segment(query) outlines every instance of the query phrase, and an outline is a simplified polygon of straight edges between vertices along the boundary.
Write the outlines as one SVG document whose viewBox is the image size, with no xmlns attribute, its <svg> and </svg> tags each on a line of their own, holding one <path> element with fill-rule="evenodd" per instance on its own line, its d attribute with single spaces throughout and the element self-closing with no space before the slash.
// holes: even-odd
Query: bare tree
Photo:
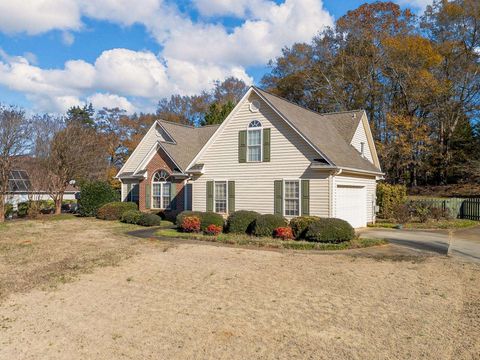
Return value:
<svg viewBox="0 0 480 360">
<path fill-rule="evenodd" d="M 24 111 L 12 106 L 8 107 L 0 104 L 0 222 L 4 222 L 5 207 L 6 199 L 9 188 L 9 182 L 8 182 L 13 165 L 15 156 L 23 154 L 28 150 L 29 144 L 29 134 L 28 129 L 29 125 L 29 121 L 26 117 Z"/>
<path fill-rule="evenodd" d="M 45 187 L 55 204 L 55 213 L 60 214 L 64 193 L 72 180 L 93 179 L 105 177 L 107 166 L 107 153 L 106 148 L 99 135 L 94 128 L 75 122 L 66 123 L 61 119 L 46 115 L 36 118 L 36 125 L 35 156 L 45 179 Z"/>
</svg>

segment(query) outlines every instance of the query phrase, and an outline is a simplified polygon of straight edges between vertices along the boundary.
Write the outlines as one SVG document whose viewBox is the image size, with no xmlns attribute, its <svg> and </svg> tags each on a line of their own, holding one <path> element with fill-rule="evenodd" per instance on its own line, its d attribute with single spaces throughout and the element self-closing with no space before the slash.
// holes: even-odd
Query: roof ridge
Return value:
<svg viewBox="0 0 480 360">
<path fill-rule="evenodd" d="M 195 128 L 197 127 L 188 124 L 184 124 L 172 121 L 162 119 L 158 119 L 155 121 L 157 121 L 174 125 L 190 128 Z"/>
<path fill-rule="evenodd" d="M 179 122 L 170 121 L 162 119 L 157 119 L 157 121 L 170 124 L 184 127 L 194 129 L 199 129 L 209 127 L 217 127 L 221 124 L 212 124 L 200 126 L 196 126 L 187 124 L 177 123 Z"/>
<path fill-rule="evenodd" d="M 280 96 L 264 90 L 256 86 L 252 86 L 253 88 L 261 91 L 267 94 L 289 103 L 304 110 L 308 111 L 321 116 L 344 113 L 350 113 L 362 111 L 366 111 L 364 109 L 346 110 L 333 112 L 329 112 L 321 113 L 317 111 L 308 108 L 300 105 L 292 101 L 287 99 Z"/>
</svg>

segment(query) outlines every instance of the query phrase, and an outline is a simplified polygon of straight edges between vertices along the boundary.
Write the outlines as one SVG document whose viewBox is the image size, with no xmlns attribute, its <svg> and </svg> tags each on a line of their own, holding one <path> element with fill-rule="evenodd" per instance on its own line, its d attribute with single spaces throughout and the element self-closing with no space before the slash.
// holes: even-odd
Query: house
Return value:
<svg viewBox="0 0 480 360">
<path fill-rule="evenodd" d="M 197 128 L 163 121 L 156 121 L 127 161 L 117 176 L 122 181 L 122 200 L 127 201 L 137 201 L 142 211 L 153 209 L 179 212 L 183 210 L 213 211 L 227 215 L 234 210 L 253 210 L 263 213 L 275 213 L 290 218 L 301 215 L 312 215 L 342 218 L 357 228 L 375 221 L 375 203 L 376 181 L 383 176 L 365 110 L 321 114 L 304 108 L 252 86 L 221 125 Z"/>
<path fill-rule="evenodd" d="M 8 192 L 6 198 L 6 202 L 13 205 L 15 207 L 20 203 L 30 201 L 40 201 L 51 200 L 51 197 L 47 189 L 42 189 L 32 186 L 32 182 L 30 178 L 30 171 L 33 167 L 35 160 L 33 157 L 21 155 L 23 156 L 17 156 L 14 160 L 14 166 L 12 171 L 10 171 L 8 183 Z M 69 184 L 65 191 L 63 199 L 66 200 L 75 200 L 76 196 L 79 192 L 79 189 L 74 186 Z"/>
</svg>

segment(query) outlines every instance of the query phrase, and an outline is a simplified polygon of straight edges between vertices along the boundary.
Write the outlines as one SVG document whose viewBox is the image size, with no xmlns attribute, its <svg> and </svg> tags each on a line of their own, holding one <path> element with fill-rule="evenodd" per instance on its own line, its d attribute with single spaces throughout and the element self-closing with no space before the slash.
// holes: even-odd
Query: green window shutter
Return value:
<svg viewBox="0 0 480 360">
<path fill-rule="evenodd" d="M 271 135 L 271 129 L 269 128 L 265 128 L 267 129 L 263 129 L 263 161 L 266 162 L 270 162 L 270 152 L 271 145 L 270 147 Z"/>
<path fill-rule="evenodd" d="M 274 214 L 283 216 L 283 181 L 281 180 L 275 180 L 274 183 Z"/>
<path fill-rule="evenodd" d="M 301 180 L 301 215 L 304 216 L 308 216 L 310 212 L 309 213 L 310 207 L 310 202 L 309 200 L 310 196 L 309 192 L 310 194 L 309 180 Z"/>
<path fill-rule="evenodd" d="M 150 209 L 151 207 L 151 186 L 150 184 L 146 184 L 145 187 L 145 205 L 146 209 Z"/>
<path fill-rule="evenodd" d="M 175 210 L 177 209 L 176 188 L 176 183 L 170 183 L 170 208 L 171 210 Z"/>
<path fill-rule="evenodd" d="M 127 184 L 127 195 L 124 201 L 125 201 L 129 202 L 131 199 L 131 184 Z"/>
<path fill-rule="evenodd" d="M 233 181 L 228 181 L 228 212 L 231 213 L 235 211 L 235 182 Z"/>
<path fill-rule="evenodd" d="M 206 211 L 212 212 L 213 210 L 214 190 L 214 181 L 207 181 L 206 184 Z"/>
<path fill-rule="evenodd" d="M 243 131 L 239 131 L 238 148 L 238 155 L 239 163 L 245 163 L 247 158 L 247 131 L 245 130 L 241 130 Z"/>
</svg>

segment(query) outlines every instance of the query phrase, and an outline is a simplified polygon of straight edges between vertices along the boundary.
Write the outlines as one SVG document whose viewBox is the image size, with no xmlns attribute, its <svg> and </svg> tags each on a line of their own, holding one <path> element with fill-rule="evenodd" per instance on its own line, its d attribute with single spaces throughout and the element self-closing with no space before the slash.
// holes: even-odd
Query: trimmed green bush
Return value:
<svg viewBox="0 0 480 360">
<path fill-rule="evenodd" d="M 111 185 L 106 182 L 100 181 L 93 181 L 89 182 L 85 182 L 81 184 L 80 191 L 80 200 L 78 201 L 79 207 L 79 214 L 82 216 L 96 216 L 99 208 L 105 204 L 117 201 L 119 200 L 119 194 Z"/>
<path fill-rule="evenodd" d="M 124 212 L 131 210 L 137 210 L 138 208 L 136 203 L 132 202 L 112 202 L 104 205 L 99 208 L 97 212 L 97 218 L 104 220 L 120 220 Z"/>
<path fill-rule="evenodd" d="M 161 217 L 158 216 L 158 215 L 147 213 L 142 213 L 142 214 L 137 224 L 143 226 L 160 226 L 161 222 Z"/>
<path fill-rule="evenodd" d="M 223 226 L 221 227 L 223 228 L 225 222 L 223 217 L 219 214 L 212 212 L 187 211 L 186 211 L 184 211 L 177 215 L 176 222 L 177 227 L 180 227 L 183 222 L 184 218 L 187 217 L 194 216 L 199 218 L 201 222 L 201 231 L 205 230 L 209 225 Z"/>
<path fill-rule="evenodd" d="M 225 221 L 222 215 L 212 212 L 205 212 L 201 214 L 200 218 L 201 222 L 201 230 L 204 231 L 208 226 L 213 224 L 214 225 L 219 226 L 224 227 Z"/>
<path fill-rule="evenodd" d="M 203 213 L 199 211 L 183 211 L 176 216 L 176 220 L 175 223 L 178 227 L 182 224 L 185 217 L 190 216 L 196 216 L 200 218 Z"/>
<path fill-rule="evenodd" d="M 260 214 L 254 211 L 243 210 L 239 210 L 232 213 L 228 216 L 226 227 L 226 231 L 230 233 L 251 233 L 253 229 L 253 224 L 256 219 Z"/>
<path fill-rule="evenodd" d="M 347 222 L 343 220 L 335 218 L 321 218 L 308 225 L 305 235 L 305 239 L 308 241 L 317 242 L 338 243 L 351 240 L 355 237 L 355 232 L 351 225 Z"/>
<path fill-rule="evenodd" d="M 396 207 L 400 204 L 404 204 L 407 200 L 407 191 L 405 185 L 393 185 L 385 183 L 379 183 L 377 186 L 376 197 L 377 195 L 377 204 L 379 207 L 379 217 L 385 219 L 389 219 L 394 218 L 394 211 Z"/>
<path fill-rule="evenodd" d="M 295 239 L 304 239 L 307 228 L 311 223 L 321 218 L 317 216 L 300 216 L 294 218 L 290 220 L 290 226 L 292 229 Z"/>
<path fill-rule="evenodd" d="M 284 227 L 288 225 L 288 221 L 283 217 L 279 215 L 267 214 L 258 216 L 254 222 L 253 227 L 253 234 L 256 236 L 266 236 L 273 237 L 274 230 L 280 227 Z"/>
<path fill-rule="evenodd" d="M 120 220 L 121 222 L 131 224 L 138 224 L 141 218 L 143 213 L 137 210 L 128 210 L 123 213 Z"/>
</svg>

